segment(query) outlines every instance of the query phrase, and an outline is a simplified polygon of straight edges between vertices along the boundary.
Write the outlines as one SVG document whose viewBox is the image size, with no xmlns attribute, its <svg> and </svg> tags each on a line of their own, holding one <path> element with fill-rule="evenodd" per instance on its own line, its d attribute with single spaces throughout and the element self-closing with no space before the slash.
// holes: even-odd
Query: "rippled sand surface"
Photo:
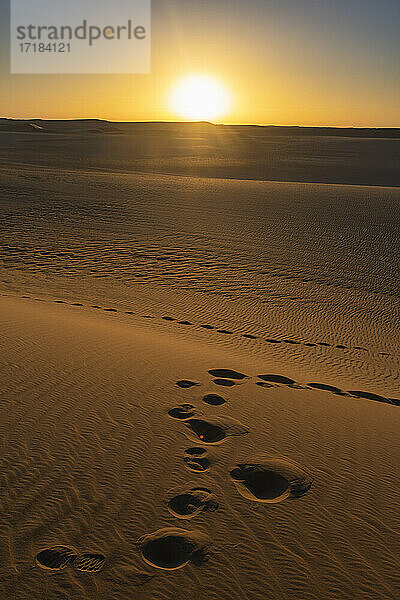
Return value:
<svg viewBox="0 0 400 600">
<path fill-rule="evenodd" d="M 398 438 L 400 422 L 399 345 L 400 191 L 389 186 L 255 180 L 230 177 L 123 171 L 65 162 L 69 150 L 58 143 L 51 159 L 18 150 L 22 140 L 32 145 L 30 133 L 12 134 L 9 160 L 0 149 L 0 335 L 1 546 L 0 588 L 4 597 L 59 599 L 187 598 L 396 600 L 400 591 L 397 562 L 400 550 Z"/>
</svg>

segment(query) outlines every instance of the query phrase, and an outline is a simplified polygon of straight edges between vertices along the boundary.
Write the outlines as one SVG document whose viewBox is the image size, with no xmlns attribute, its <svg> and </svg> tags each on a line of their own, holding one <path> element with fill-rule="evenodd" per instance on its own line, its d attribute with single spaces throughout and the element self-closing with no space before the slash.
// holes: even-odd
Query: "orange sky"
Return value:
<svg viewBox="0 0 400 600">
<path fill-rule="evenodd" d="M 152 69 L 150 75 L 9 75 L 7 2 L 0 0 L 1 43 L 0 82 L 0 116 L 24 118 L 103 118 L 113 120 L 175 120 L 181 117 L 170 109 L 169 98 L 171 89 L 181 77 L 191 73 L 208 74 L 220 80 L 230 92 L 232 99 L 231 109 L 216 121 L 239 123 L 360 126 L 400 126 L 400 69 L 399 65 L 400 47 L 395 25 L 400 19 L 400 4 L 390 0 L 376 2 L 369 0 L 338 0 L 334 2 L 306 0 L 228 0 L 201 0 L 153 0 L 152 19 Z"/>
</svg>

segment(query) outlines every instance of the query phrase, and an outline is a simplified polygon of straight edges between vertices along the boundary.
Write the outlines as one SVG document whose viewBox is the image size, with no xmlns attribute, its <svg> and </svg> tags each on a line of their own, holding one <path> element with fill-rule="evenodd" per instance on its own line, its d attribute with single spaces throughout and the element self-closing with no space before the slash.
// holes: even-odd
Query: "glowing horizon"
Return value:
<svg viewBox="0 0 400 600">
<path fill-rule="evenodd" d="M 214 123 L 330 127 L 400 127 L 400 65 L 400 39 L 397 33 L 397 24 L 400 19 L 400 4 L 392 0 L 349 1 L 338 0 L 334 3 L 316 3 L 311 0 L 284 0 L 276 1 L 254 0 L 233 2 L 204 0 L 200 3 L 192 0 L 154 0 L 152 12 L 152 66 L 150 75 L 9 75 L 8 1 L 0 0 L 0 116 L 13 118 L 72 119 L 94 118 L 115 121 L 187 121 L 208 120 Z M 207 76 L 222 86 L 228 99 L 219 106 L 220 94 L 215 88 L 210 97 L 204 89 L 200 100 L 189 88 L 171 106 L 171 92 L 180 82 L 194 74 Z"/>
</svg>

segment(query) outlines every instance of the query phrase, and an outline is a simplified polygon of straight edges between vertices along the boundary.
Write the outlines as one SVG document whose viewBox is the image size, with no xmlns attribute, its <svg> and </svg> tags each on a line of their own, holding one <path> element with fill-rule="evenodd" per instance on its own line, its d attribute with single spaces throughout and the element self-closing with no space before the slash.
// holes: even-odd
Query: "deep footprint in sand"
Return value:
<svg viewBox="0 0 400 600">
<path fill-rule="evenodd" d="M 204 419 L 193 418 L 188 420 L 183 423 L 188 430 L 188 437 L 193 440 L 205 444 L 221 444 L 227 437 L 243 435 L 249 433 L 249 430 L 239 422 L 229 417 L 225 417 L 223 418 L 210 418 L 206 420 Z"/>
<path fill-rule="evenodd" d="M 336 395 L 346 396 L 347 394 L 344 392 L 339 388 L 327 384 L 317 383 L 308 383 L 307 386 L 314 389 L 322 390 L 330 392 Z"/>
<path fill-rule="evenodd" d="M 225 399 L 221 396 L 217 394 L 210 393 L 210 394 L 205 395 L 202 400 L 206 403 L 213 406 L 219 406 L 225 403 L 226 403 L 226 399 Z"/>
<path fill-rule="evenodd" d="M 184 389 L 192 387 L 202 385 L 198 382 L 194 382 L 190 380 L 180 380 L 176 382 L 176 384 L 177 386 Z"/>
<path fill-rule="evenodd" d="M 213 383 L 220 386 L 229 387 L 236 385 L 236 382 L 232 380 L 226 379 L 218 378 L 213 380 Z"/>
<path fill-rule="evenodd" d="M 219 368 L 221 369 L 212 369 L 207 372 L 214 377 L 218 378 L 231 379 L 242 380 L 248 378 L 248 376 L 244 374 L 231 369 Z"/>
<path fill-rule="evenodd" d="M 354 397 L 358 398 L 367 399 L 375 401 L 387 403 L 391 403 L 391 400 L 385 397 L 372 393 L 363 391 L 356 390 L 352 390 L 347 393 Z"/>
<path fill-rule="evenodd" d="M 198 531 L 189 531 L 184 529 L 168 527 L 142 537 L 137 541 L 144 561 L 151 566 L 167 570 L 173 570 L 181 568 L 191 562 L 197 565 L 203 564 L 207 557 L 207 551 L 211 544 L 210 538 L 202 532 Z"/>
<path fill-rule="evenodd" d="M 214 494 L 208 488 L 202 487 L 198 487 L 194 485 L 187 484 L 169 491 L 166 498 L 168 509 L 172 515 L 178 518 L 185 519 L 191 519 L 202 512 L 211 511 L 215 511 L 218 507 L 218 503 Z"/>
<path fill-rule="evenodd" d="M 168 413 L 171 417 L 176 419 L 183 420 L 188 419 L 195 416 L 197 413 L 196 409 L 193 405 L 189 404 L 183 404 L 169 410 Z"/>
<path fill-rule="evenodd" d="M 230 475 L 236 488 L 241 495 L 247 499 L 259 502 L 268 503 L 278 503 L 288 499 L 298 498 L 305 494 L 311 487 L 313 480 L 309 473 L 290 460 L 273 458 L 265 455 L 261 455 L 245 463 L 239 463 L 230 471 Z"/>
<path fill-rule="evenodd" d="M 204 472 L 210 469 L 210 461 L 207 457 L 207 453 L 206 449 L 198 447 L 193 447 L 185 450 L 184 454 L 183 459 L 187 468 L 192 471 L 199 472 Z"/>
<path fill-rule="evenodd" d="M 43 569 L 52 570 L 52 571 L 61 570 L 72 564 L 75 560 L 77 556 L 76 551 L 72 548 L 67 546 L 57 545 L 41 550 L 36 556 L 36 564 Z"/>
<path fill-rule="evenodd" d="M 74 569 L 80 571 L 88 573 L 94 573 L 98 572 L 103 569 L 106 561 L 106 557 L 102 554 L 98 553 L 83 553 L 76 558 L 72 565 Z"/>
<path fill-rule="evenodd" d="M 294 380 L 289 378 L 285 376 L 272 374 L 268 374 L 264 375 L 258 375 L 257 377 L 262 380 L 266 382 L 273 383 L 280 383 L 286 385 L 292 385 L 296 383 Z"/>
</svg>

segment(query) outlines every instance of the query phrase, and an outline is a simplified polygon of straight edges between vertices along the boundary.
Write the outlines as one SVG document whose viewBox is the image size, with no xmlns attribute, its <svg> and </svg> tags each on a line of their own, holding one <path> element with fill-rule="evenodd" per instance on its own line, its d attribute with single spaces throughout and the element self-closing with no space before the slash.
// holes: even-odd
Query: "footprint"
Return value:
<svg viewBox="0 0 400 600">
<path fill-rule="evenodd" d="M 263 340 L 269 343 L 278 344 L 276 343 L 281 343 L 281 341 L 279 340 L 269 338 L 265 338 L 267 339 Z"/>
<path fill-rule="evenodd" d="M 302 343 L 300 342 L 295 340 L 285 339 L 282 341 L 285 343 L 296 345 L 298 345 Z"/>
<path fill-rule="evenodd" d="M 188 419 L 196 415 L 196 410 L 194 406 L 190 404 L 183 404 L 169 410 L 168 413 L 172 418 L 183 420 Z"/>
<path fill-rule="evenodd" d="M 242 380 L 248 378 L 248 376 L 242 373 L 229 369 L 212 369 L 207 372 L 211 375 L 218 378 L 224 378 Z"/>
<path fill-rule="evenodd" d="M 205 444 L 218 444 L 223 442 L 227 437 L 243 435 L 249 433 L 249 430 L 239 422 L 229 417 L 215 418 L 206 420 L 193 418 L 184 422 L 185 427 L 189 430 L 188 437 L 196 441 L 200 441 Z"/>
<path fill-rule="evenodd" d="M 91 573 L 99 572 L 104 567 L 106 559 L 104 555 L 97 553 L 86 553 L 79 555 L 73 563 L 72 567 L 76 570 L 84 572 Z"/>
<path fill-rule="evenodd" d="M 280 375 L 266 374 L 268 375 L 258 375 L 258 378 L 262 379 L 264 381 L 268 382 L 279 383 L 287 385 L 292 385 L 296 383 L 295 381 L 287 377 Z"/>
<path fill-rule="evenodd" d="M 194 517 L 204 511 L 215 511 L 218 507 L 218 503 L 214 494 L 209 489 L 201 487 L 193 487 L 186 485 L 169 491 L 167 495 L 167 502 L 168 508 L 173 516 L 184 519 L 189 519 Z"/>
<path fill-rule="evenodd" d="M 294 463 L 288 460 L 270 458 L 266 456 L 262 455 L 247 463 L 238 464 L 230 471 L 230 475 L 236 488 L 241 495 L 247 499 L 259 502 L 268 503 L 277 503 L 287 499 L 291 499 L 300 497 L 308 491 L 312 484 L 313 480 L 309 473 Z"/>
<path fill-rule="evenodd" d="M 250 334 L 242 334 L 242 337 L 252 339 L 257 339 L 257 336 Z"/>
<path fill-rule="evenodd" d="M 228 379 L 214 379 L 213 382 L 214 384 L 227 387 L 231 387 L 237 384 L 233 381 Z"/>
<path fill-rule="evenodd" d="M 345 349 L 348 348 L 344 345 L 336 345 L 336 348 L 341 349 Z"/>
<path fill-rule="evenodd" d="M 181 388 L 189 388 L 195 386 L 201 385 L 200 383 L 191 381 L 192 380 L 180 380 L 176 382 L 176 385 Z"/>
<path fill-rule="evenodd" d="M 399 406 L 400 406 L 400 399 L 391 398 L 387 398 L 387 401 L 394 405 Z"/>
<path fill-rule="evenodd" d="M 220 329 L 216 331 L 219 333 L 226 334 L 233 334 L 233 332 L 228 330 Z"/>
<path fill-rule="evenodd" d="M 163 320 L 168 321 L 174 321 L 175 319 L 171 317 L 167 316 L 162 317 Z"/>
<path fill-rule="evenodd" d="M 186 565 L 191 561 L 198 565 L 202 564 L 207 559 L 207 551 L 211 544 L 210 538 L 205 534 L 199 531 L 189 531 L 184 529 L 168 527 L 142 537 L 138 541 L 143 560 L 148 564 L 154 567 L 169 570 L 173 570 L 178 569 Z"/>
<path fill-rule="evenodd" d="M 388 398 L 375 394 L 363 391 L 356 391 L 352 390 L 354 391 L 348 391 L 348 394 L 358 398 L 362 398 L 381 402 L 386 402 L 384 403 L 390 402 Z"/>
<path fill-rule="evenodd" d="M 202 400 L 206 403 L 214 406 L 218 406 L 223 404 L 227 401 L 222 397 L 216 394 L 211 393 L 204 396 Z"/>
<path fill-rule="evenodd" d="M 104 308 L 103 310 L 107 312 L 118 312 L 118 310 L 113 308 Z"/>
<path fill-rule="evenodd" d="M 203 448 L 197 447 L 193 447 L 185 450 L 183 458 L 185 464 L 190 470 L 198 472 L 203 472 L 207 471 L 210 467 L 210 461 L 207 457 L 207 450 Z"/>
<path fill-rule="evenodd" d="M 78 306 L 80 307 L 85 306 L 83 304 L 79 303 L 71 303 L 71 306 Z"/>
<path fill-rule="evenodd" d="M 56 545 L 42 550 L 36 555 L 36 564 L 43 569 L 54 570 L 62 570 L 73 563 L 77 556 L 76 551 L 70 547 L 60 545 Z"/>
<path fill-rule="evenodd" d="M 103 307 L 96 305 L 91 305 L 91 308 L 97 309 L 101 309 Z"/>
<path fill-rule="evenodd" d="M 125 314 L 133 315 L 136 314 L 132 311 L 125 311 Z"/>
<path fill-rule="evenodd" d="M 192 323 L 188 321 L 179 321 L 178 324 L 187 325 L 192 325 Z"/>
<path fill-rule="evenodd" d="M 207 324 L 204 324 L 199 326 L 202 328 L 211 330 L 216 328 L 215 327 Z"/>
<path fill-rule="evenodd" d="M 59 300 L 55 300 L 54 303 L 62 304 L 66 304 L 66 302 L 64 301 Z"/>
<path fill-rule="evenodd" d="M 312 347 L 316 347 L 317 345 L 317 344 L 309 342 L 310 343 L 304 343 L 305 346 Z"/>
<path fill-rule="evenodd" d="M 340 389 L 334 386 L 329 385 L 320 383 L 308 383 L 307 386 L 317 389 L 331 392 L 337 395 L 341 395 L 343 396 L 348 395 Z"/>
</svg>

